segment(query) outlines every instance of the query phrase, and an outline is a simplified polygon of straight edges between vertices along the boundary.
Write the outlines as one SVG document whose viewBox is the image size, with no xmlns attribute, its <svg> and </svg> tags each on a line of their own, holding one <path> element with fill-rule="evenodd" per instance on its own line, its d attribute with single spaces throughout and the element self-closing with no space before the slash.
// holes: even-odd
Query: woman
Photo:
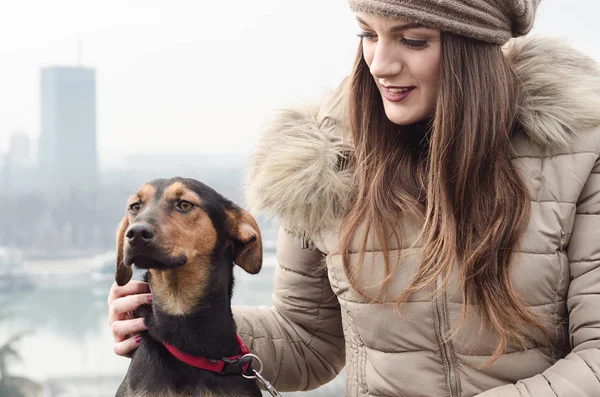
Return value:
<svg viewBox="0 0 600 397">
<path fill-rule="evenodd" d="M 279 234 L 277 270 L 272 308 L 234 308 L 240 335 L 265 363 L 264 375 L 282 390 L 308 390 L 328 382 L 346 365 L 348 396 L 562 396 L 599 396 L 600 392 L 600 73 L 597 63 L 557 41 L 539 38 L 508 39 L 526 34 L 531 29 L 538 0 L 491 1 L 350 0 L 363 33 L 353 73 L 321 106 L 285 111 L 262 136 L 248 176 L 248 200 L 254 210 L 270 210 L 278 216 L 283 227 Z M 144 284 L 138 283 L 110 290 L 110 316 L 117 354 L 125 355 L 135 348 L 135 334 L 144 329 L 141 319 L 125 320 L 125 315 L 147 299 Z"/>
</svg>

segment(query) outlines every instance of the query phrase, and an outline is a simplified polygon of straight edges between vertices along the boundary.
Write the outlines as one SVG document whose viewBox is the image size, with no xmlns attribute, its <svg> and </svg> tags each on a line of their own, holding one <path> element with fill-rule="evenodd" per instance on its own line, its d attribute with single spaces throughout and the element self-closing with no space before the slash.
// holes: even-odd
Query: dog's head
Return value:
<svg viewBox="0 0 600 397">
<path fill-rule="evenodd" d="M 120 225 L 117 237 L 116 281 L 120 285 L 126 284 L 132 277 L 131 264 L 149 271 L 154 295 L 160 294 L 167 311 L 177 314 L 184 314 L 202 295 L 219 274 L 225 274 L 232 269 L 215 269 L 215 265 L 225 267 L 233 262 L 251 274 L 259 273 L 262 263 L 262 241 L 258 225 L 252 216 L 201 182 L 192 179 L 174 178 L 154 180 L 144 185 L 127 203 L 126 214 Z"/>
</svg>

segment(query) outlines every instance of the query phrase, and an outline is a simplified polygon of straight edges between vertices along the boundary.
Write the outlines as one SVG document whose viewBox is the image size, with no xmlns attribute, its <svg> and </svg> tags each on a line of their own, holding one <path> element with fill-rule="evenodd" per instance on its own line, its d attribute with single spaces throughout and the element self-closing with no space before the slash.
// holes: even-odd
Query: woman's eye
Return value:
<svg viewBox="0 0 600 397">
<path fill-rule="evenodd" d="M 177 208 L 181 209 L 179 210 L 187 211 L 191 210 L 194 206 L 194 204 L 188 201 L 182 200 L 177 203 Z"/>
<path fill-rule="evenodd" d="M 137 214 L 139 211 L 142 205 L 140 202 L 136 202 L 138 203 L 134 203 L 129 206 L 129 210 L 134 214 Z"/>
<path fill-rule="evenodd" d="M 373 33 L 369 32 L 361 31 L 363 32 L 358 33 L 357 36 L 362 39 L 372 40 L 378 37 L 377 36 L 377 35 Z"/>
<path fill-rule="evenodd" d="M 428 42 L 425 40 L 413 40 L 402 37 L 400 40 L 402 44 L 408 47 L 413 48 L 423 48 L 427 46 Z"/>
</svg>

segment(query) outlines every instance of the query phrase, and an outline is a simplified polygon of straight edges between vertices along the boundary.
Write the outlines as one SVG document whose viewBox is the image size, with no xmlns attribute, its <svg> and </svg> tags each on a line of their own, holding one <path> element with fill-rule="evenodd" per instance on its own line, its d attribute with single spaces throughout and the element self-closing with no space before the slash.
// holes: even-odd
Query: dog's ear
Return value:
<svg viewBox="0 0 600 397">
<path fill-rule="evenodd" d="M 231 223 L 231 238 L 233 247 L 234 259 L 234 263 L 242 268 L 247 272 L 251 274 L 255 274 L 259 272 L 262 266 L 263 254 L 261 234 L 257 223 L 253 216 L 248 212 L 240 208 L 236 208 L 227 211 L 229 219 Z"/>
<path fill-rule="evenodd" d="M 129 225 L 129 221 L 126 215 L 122 220 L 119 227 L 117 234 L 117 251 L 116 266 L 115 279 L 118 285 L 122 286 L 126 284 L 131 280 L 133 273 L 132 269 L 124 263 L 123 253 L 125 233 Z"/>
</svg>

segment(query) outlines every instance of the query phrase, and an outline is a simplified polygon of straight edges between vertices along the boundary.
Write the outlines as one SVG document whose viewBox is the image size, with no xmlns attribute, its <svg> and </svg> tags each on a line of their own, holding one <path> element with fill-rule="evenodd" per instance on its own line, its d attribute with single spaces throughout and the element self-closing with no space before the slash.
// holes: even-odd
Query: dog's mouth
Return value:
<svg viewBox="0 0 600 397">
<path fill-rule="evenodd" d="M 125 263 L 129 266 L 135 265 L 134 266 L 139 269 L 158 269 L 163 270 L 179 268 L 187 263 L 187 258 L 185 255 L 173 256 L 158 254 L 153 255 L 146 253 L 134 253 L 125 258 Z"/>
</svg>

